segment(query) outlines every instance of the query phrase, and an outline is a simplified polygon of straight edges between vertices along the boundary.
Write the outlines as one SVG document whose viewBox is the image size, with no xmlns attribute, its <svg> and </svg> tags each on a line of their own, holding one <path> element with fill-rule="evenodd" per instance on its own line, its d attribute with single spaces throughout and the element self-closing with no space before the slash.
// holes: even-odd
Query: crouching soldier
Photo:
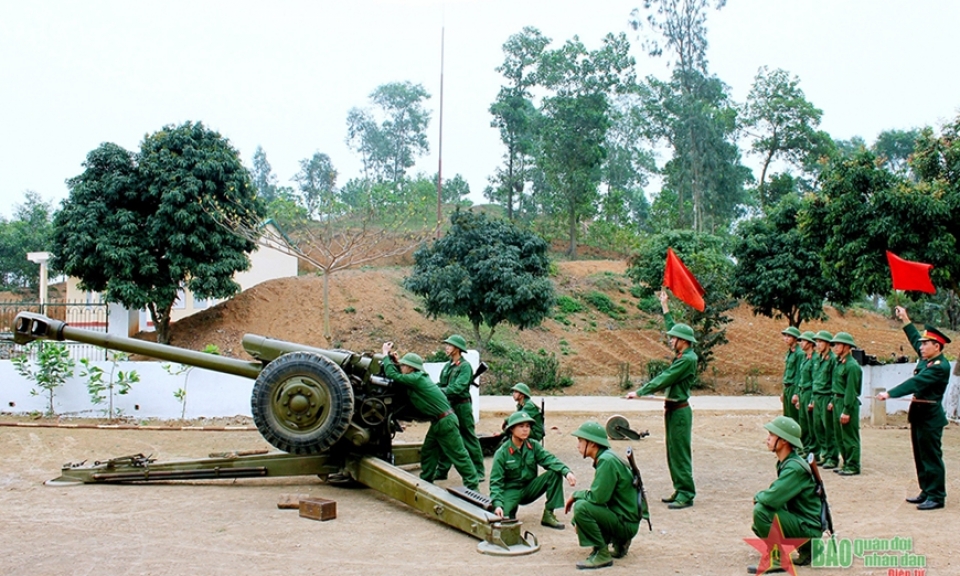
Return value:
<svg viewBox="0 0 960 576">
<path fill-rule="evenodd" d="M 633 485 L 633 473 L 626 463 L 612 452 L 604 428 L 596 422 L 589 421 L 582 424 L 572 435 L 578 438 L 578 450 L 583 458 L 590 458 L 594 460 L 595 477 L 589 490 L 576 490 L 566 503 L 565 512 L 573 508 L 573 523 L 576 527 L 580 545 L 586 547 L 592 547 L 592 553 L 584 560 L 577 563 L 577 569 L 591 569 L 607 567 L 613 564 L 612 558 L 623 558 L 627 553 L 633 538 L 638 532 L 640 520 L 637 489 Z M 613 552 L 607 547 L 612 544 Z"/>
<path fill-rule="evenodd" d="M 784 416 L 779 416 L 763 427 L 769 432 L 766 442 L 767 448 L 777 456 L 777 478 L 768 489 L 758 492 L 754 498 L 753 522 L 752 531 L 761 538 L 767 538 L 775 520 L 779 522 L 781 532 L 784 537 L 790 539 L 818 538 L 822 536 L 821 521 L 821 500 L 817 493 L 817 484 L 809 464 L 798 455 L 796 450 L 802 449 L 801 429 L 794 419 Z M 811 544 L 808 540 L 799 549 L 799 558 L 792 564 L 807 565 L 811 563 Z M 783 572 L 778 548 L 770 551 L 770 566 L 763 572 Z M 757 574 L 757 566 L 747 568 L 748 573 Z"/>
<path fill-rule="evenodd" d="M 561 530 L 566 526 L 557 520 L 554 510 L 564 506 L 562 481 L 565 477 L 570 486 L 575 486 L 576 478 L 568 467 L 534 440 L 530 439 L 533 418 L 523 412 L 516 412 L 508 418 L 505 433 L 509 440 L 502 444 L 494 456 L 490 477 L 490 496 L 497 516 L 515 518 L 519 505 L 529 504 L 545 494 L 547 498 L 541 521 L 543 526 Z M 537 475 L 539 465 L 546 470 L 543 474 Z"/>
</svg>

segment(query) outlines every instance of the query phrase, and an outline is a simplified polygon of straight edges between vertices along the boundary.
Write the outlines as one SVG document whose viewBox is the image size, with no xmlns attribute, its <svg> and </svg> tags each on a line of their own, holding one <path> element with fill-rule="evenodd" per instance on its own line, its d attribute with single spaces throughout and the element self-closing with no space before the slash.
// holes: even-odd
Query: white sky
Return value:
<svg viewBox="0 0 960 576">
<path fill-rule="evenodd" d="M 494 68 L 502 62 L 501 44 L 525 25 L 536 26 L 558 45 L 576 34 L 593 49 L 607 32 L 628 31 L 640 75 L 666 76 L 664 62 L 643 55 L 638 38 L 626 28 L 629 12 L 643 0 L 458 0 L 170 1 L 162 2 L 35 0 L 0 3 L 0 213 L 8 217 L 29 189 L 57 203 L 68 195 L 64 180 L 80 173 L 87 153 L 108 140 L 135 151 L 144 136 L 166 125 L 198 120 L 229 138 L 249 166 L 256 146 L 262 145 L 281 183 L 290 185 L 300 160 L 320 151 L 329 154 L 340 174 L 339 185 L 360 173 L 360 161 L 344 144 L 348 109 L 368 105 L 368 95 L 379 85 L 393 81 L 421 82 L 433 97 L 427 103 L 434 113 L 430 128 L 431 153 L 415 169 L 435 174 L 437 162 L 441 27 L 445 28 L 443 171 L 447 178 L 461 172 L 470 184 L 475 202 L 501 158 L 502 148 L 487 111 L 502 82 Z M 799 76 L 807 98 L 825 112 L 822 127 L 837 139 L 860 135 L 870 142 L 883 129 L 938 126 L 960 111 L 960 67 L 953 42 L 960 17 L 960 2 L 952 0 L 729 0 L 727 7 L 708 16 L 710 69 L 731 87 L 734 98 L 742 102 L 760 65 L 784 69 Z"/>
</svg>

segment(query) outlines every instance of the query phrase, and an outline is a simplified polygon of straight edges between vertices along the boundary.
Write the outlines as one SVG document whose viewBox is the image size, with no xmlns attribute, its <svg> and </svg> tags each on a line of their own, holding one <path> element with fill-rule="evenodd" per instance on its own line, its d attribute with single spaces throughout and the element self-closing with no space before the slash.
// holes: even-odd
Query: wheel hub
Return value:
<svg viewBox="0 0 960 576">
<path fill-rule="evenodd" d="M 279 387 L 274 406 L 278 422 L 285 427 L 297 430 L 304 430 L 319 426 L 326 417 L 329 401 L 327 393 L 323 386 L 318 382 L 308 378 L 300 377 L 288 380 Z"/>
</svg>

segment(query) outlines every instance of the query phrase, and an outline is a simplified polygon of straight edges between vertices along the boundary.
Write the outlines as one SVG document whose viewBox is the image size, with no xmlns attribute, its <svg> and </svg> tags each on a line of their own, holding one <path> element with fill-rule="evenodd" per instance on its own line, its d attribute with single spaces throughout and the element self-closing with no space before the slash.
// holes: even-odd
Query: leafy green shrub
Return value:
<svg viewBox="0 0 960 576">
<path fill-rule="evenodd" d="M 662 306 L 657 296 L 652 295 L 641 298 L 637 305 L 639 309 L 647 313 L 652 314 L 658 313 L 662 311 Z"/>
<path fill-rule="evenodd" d="M 446 362 L 450 359 L 443 350 L 437 350 L 432 353 L 427 355 L 423 358 L 424 362 Z"/>
<path fill-rule="evenodd" d="M 356 313 L 356 309 L 353 307 L 351 306 L 344 309 L 344 313 L 351 314 L 352 314 Z"/>
<path fill-rule="evenodd" d="M 51 416 L 55 415 L 54 403 L 55 389 L 63 385 L 74 373 L 75 362 L 70 356 L 66 345 L 56 342 L 35 341 L 28 345 L 36 350 L 36 371 L 32 368 L 26 352 L 20 356 L 13 358 L 12 362 L 17 372 L 23 377 L 36 383 L 36 388 L 30 390 L 30 394 L 36 396 L 43 394 L 47 395 L 48 403 L 47 415 Z"/>
<path fill-rule="evenodd" d="M 646 366 L 647 376 L 649 381 L 655 378 L 668 368 L 671 362 L 661 359 L 652 359 L 647 362 Z"/>
<path fill-rule="evenodd" d="M 94 365 L 86 358 L 80 360 L 82 367 L 80 377 L 88 379 L 86 385 L 92 403 L 96 405 L 108 402 L 108 407 L 106 414 L 109 419 L 121 416 L 120 408 L 114 409 L 114 395 L 125 395 L 129 393 L 132 384 L 140 382 L 140 377 L 136 370 L 125 371 L 117 370 L 120 362 L 129 360 L 129 356 L 122 352 L 109 352 L 108 359 L 112 364 L 108 375 L 104 369 Z"/>
<path fill-rule="evenodd" d="M 580 302 L 569 296 L 564 295 L 557 298 L 557 308 L 563 315 L 576 313 L 584 311 L 585 307 Z"/>
<path fill-rule="evenodd" d="M 627 312 L 625 308 L 615 303 L 604 293 L 596 291 L 592 291 L 583 295 L 584 300 L 593 306 L 599 311 L 615 319 L 619 320 Z"/>
<path fill-rule="evenodd" d="M 573 384 L 573 379 L 569 374 L 569 370 L 561 368 L 560 363 L 555 354 L 547 352 L 543 349 L 533 352 L 514 345 L 491 341 L 486 348 L 490 356 L 486 361 L 490 368 L 489 377 L 484 383 L 484 394 L 508 394 L 513 385 L 521 381 L 527 383 L 531 388 L 543 391 L 568 387 Z"/>
</svg>

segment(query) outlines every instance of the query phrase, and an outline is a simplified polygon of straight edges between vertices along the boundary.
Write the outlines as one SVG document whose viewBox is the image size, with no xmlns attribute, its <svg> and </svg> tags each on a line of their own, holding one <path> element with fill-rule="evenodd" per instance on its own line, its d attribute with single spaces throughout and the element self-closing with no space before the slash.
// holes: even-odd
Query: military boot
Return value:
<svg viewBox="0 0 960 576">
<path fill-rule="evenodd" d="M 593 553 L 584 560 L 577 563 L 576 567 L 579 569 L 596 569 L 611 566 L 613 565 L 613 561 L 609 551 L 606 546 L 595 548 Z"/>
<path fill-rule="evenodd" d="M 542 516 L 541 521 L 541 525 L 554 529 L 559 530 L 565 529 L 565 525 L 557 519 L 553 511 L 549 509 L 545 509 Z"/>
<path fill-rule="evenodd" d="M 779 548 L 775 548 L 770 551 L 769 567 L 762 574 L 780 573 L 785 572 L 780 563 L 780 552 Z M 758 566 L 750 566 L 746 569 L 748 574 L 758 574 Z"/>
<path fill-rule="evenodd" d="M 616 541 L 616 539 L 613 543 L 613 549 L 611 555 L 613 558 L 618 559 L 622 558 L 626 556 L 630 547 L 632 540 L 628 540 L 624 542 Z"/>
</svg>

